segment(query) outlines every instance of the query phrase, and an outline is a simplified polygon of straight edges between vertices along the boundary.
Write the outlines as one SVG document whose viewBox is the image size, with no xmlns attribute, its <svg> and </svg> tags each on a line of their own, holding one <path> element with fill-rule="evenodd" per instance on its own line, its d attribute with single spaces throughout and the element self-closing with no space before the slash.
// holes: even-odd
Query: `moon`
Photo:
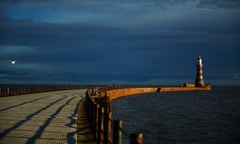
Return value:
<svg viewBox="0 0 240 144">
<path fill-rule="evenodd" d="M 11 64 L 14 64 L 12 65 L 16 64 L 16 60 L 11 60 L 11 62 L 10 60 Z"/>
</svg>

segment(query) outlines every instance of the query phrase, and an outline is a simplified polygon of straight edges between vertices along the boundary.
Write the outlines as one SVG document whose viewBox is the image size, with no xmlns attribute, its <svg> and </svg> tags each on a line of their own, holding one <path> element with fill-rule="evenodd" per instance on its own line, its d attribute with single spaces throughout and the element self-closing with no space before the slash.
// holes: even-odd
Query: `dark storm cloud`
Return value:
<svg viewBox="0 0 240 144">
<path fill-rule="evenodd" d="M 30 19 L 39 22 L 67 23 L 95 22 L 103 23 L 117 21 L 122 21 L 121 17 L 125 17 L 131 21 L 132 18 L 139 15 L 145 15 L 150 13 L 148 12 L 153 12 L 157 13 L 161 16 L 163 12 L 171 7 L 175 7 L 170 11 L 175 11 L 180 7 L 186 7 L 180 11 L 185 14 L 185 9 L 194 8 L 198 7 L 206 10 L 210 10 L 213 8 L 221 8 L 232 9 L 240 7 L 240 1 L 236 0 L 178 0 L 139 0 L 135 0 L 131 1 L 127 0 L 118 1 L 106 0 L 100 1 L 74 0 L 70 2 L 66 0 L 52 1 L 43 1 L 45 0 L 31 1 L 28 0 L 24 1 L 1 1 L 1 6 L 0 10 L 2 14 L 12 18 L 21 19 Z M 168 12 L 170 17 L 172 17 L 172 12 Z M 114 21 L 109 21 L 110 18 Z"/>
<path fill-rule="evenodd" d="M 195 55 L 200 52 L 202 47 L 208 47 L 209 43 L 214 46 L 210 48 L 215 50 L 216 45 L 211 43 L 217 42 L 217 48 L 234 45 L 235 40 L 231 38 L 232 37 L 236 38 L 240 35 L 230 35 L 230 40 L 225 44 L 224 40 L 228 35 L 221 36 L 221 33 L 225 35 L 225 32 L 231 33 L 233 32 L 238 34 L 240 32 L 235 30 L 231 27 L 227 27 L 223 24 L 214 28 L 214 23 L 211 27 L 211 23 L 207 25 L 203 23 L 199 24 L 192 20 L 191 23 L 195 22 L 192 26 L 183 23 L 180 27 L 173 26 L 171 30 L 168 26 L 163 25 L 161 26 L 169 28 L 164 31 L 160 28 L 156 28 L 155 31 L 144 30 L 135 30 L 120 28 L 114 28 L 95 25 L 77 24 L 53 24 L 47 23 L 41 24 L 30 21 L 5 19 L 0 25 L 3 33 L 1 36 L 1 45 L 26 45 L 36 49 L 31 55 L 27 54 L 22 56 L 24 61 L 31 59 L 32 61 L 48 63 L 77 63 L 96 62 L 96 61 L 107 64 L 109 63 L 109 67 L 113 65 L 125 65 L 127 63 L 143 63 L 148 64 L 155 61 L 160 61 L 166 59 L 169 55 L 173 55 L 173 62 L 175 59 L 175 54 L 177 58 L 177 53 L 191 53 Z M 88 56 L 92 56 L 90 60 Z"/>
<path fill-rule="evenodd" d="M 34 0 L 36 1 L 28 0 L 20 0 L 22 1 L 16 0 L 2 0 L 1 3 L 15 3 L 19 4 L 24 3 L 34 3 L 41 4 L 39 3 L 45 4 L 49 4 L 47 5 L 57 9 L 58 8 L 60 8 L 68 10 L 73 10 L 79 8 L 79 6 L 93 6 L 102 7 L 102 9 L 106 9 L 106 7 L 110 7 L 115 5 L 124 4 L 131 6 L 141 6 L 141 4 L 146 4 L 146 5 L 150 3 L 157 5 L 176 4 L 176 3 L 179 4 L 184 3 L 199 6 L 203 6 L 226 7 L 239 7 L 240 5 L 240 1 L 238 0 L 191 0 L 130 0 L 132 1 L 126 0 L 117 1 L 109 0 L 103 0 L 99 1 L 93 0 L 92 1 L 86 0 L 72 0 L 71 3 L 69 1 L 65 0 Z M 60 7 L 55 5 L 57 1 L 59 5 L 60 3 Z"/>
<path fill-rule="evenodd" d="M 44 70 L 49 72 L 48 67 L 53 67 L 49 69 L 55 72 L 60 71 L 60 73 L 76 69 L 80 71 L 78 73 L 99 73 L 105 73 L 109 70 L 114 70 L 109 73 L 119 73 L 117 69 L 127 68 L 132 69 L 135 67 L 130 65 L 128 66 L 124 64 L 129 63 L 135 63 L 131 61 L 140 57 L 127 47 L 129 42 L 126 37 L 132 37 L 125 34 L 127 30 L 112 28 L 108 28 L 96 26 L 64 24 L 66 25 L 46 24 L 41 24 L 33 23 L 30 21 L 20 21 L 6 20 L 0 25 L 4 34 L 1 38 L 1 43 L 2 47 L 14 47 L 14 50 L 24 51 L 21 46 L 22 45 L 29 47 L 34 51 L 17 53 L 16 57 L 20 60 L 19 65 L 24 62 L 28 63 L 29 62 L 38 63 L 42 65 L 47 65 Z M 11 53 L 0 58 L 5 59 L 13 54 Z M 130 47 L 135 46 L 134 42 Z M 16 26 L 16 21 L 20 24 Z M 102 66 L 102 70 L 98 68 Z M 115 64 L 116 68 L 113 68 Z"/>
<path fill-rule="evenodd" d="M 208 7 L 214 7 L 218 8 L 216 7 L 231 8 L 239 8 L 240 6 L 240 1 L 238 0 L 196 0 L 198 6 L 202 6 L 206 7 L 210 6 Z"/>
<path fill-rule="evenodd" d="M 104 45 L 103 41 L 111 40 L 114 35 L 119 37 L 120 31 L 119 29 L 108 28 L 97 26 L 66 24 L 57 25 L 55 24 L 42 24 L 34 23 L 30 21 L 14 20 L 4 20 L 0 25 L 1 30 L 2 34 L 0 38 L 1 45 L 26 45 L 34 48 L 36 50 L 32 54 L 27 57 L 33 58 L 40 53 L 48 55 L 48 53 L 58 55 L 60 56 L 69 54 L 73 54 L 81 59 L 85 60 L 89 59 L 90 60 L 87 56 L 104 50 L 105 48 L 100 45 Z M 68 57 L 67 61 L 72 61 L 75 57 Z M 47 61 L 50 59 L 42 59 Z M 102 49 L 98 49 L 99 46 Z M 62 56 L 61 59 L 65 59 Z M 70 51 L 65 51 L 67 49 Z M 98 55 L 94 56 L 97 57 Z"/>
<path fill-rule="evenodd" d="M 31 21 L 17 20 L 12 20 L 4 19 L 6 20 L 2 20 L 0 26 L 1 26 L 2 38 L 4 42 L 6 42 L 10 41 L 11 43 L 14 42 L 18 43 L 27 41 L 31 44 L 31 42 L 37 41 L 40 46 L 42 42 L 43 43 L 56 42 L 60 40 L 65 40 L 61 42 L 69 42 L 70 39 L 72 43 L 67 43 L 70 44 L 75 44 L 73 42 L 83 41 L 88 40 L 94 39 L 95 37 L 100 38 L 107 38 L 109 35 L 109 31 L 113 31 L 113 33 L 116 29 L 107 28 L 99 26 L 94 25 L 94 26 L 82 24 L 51 24 L 45 23 L 41 24 L 35 23 Z M 14 36 L 18 38 L 14 41 L 10 40 L 15 38 L 11 36 Z M 31 38 L 35 40 L 36 41 L 28 41 L 28 39 L 29 38 Z"/>
<path fill-rule="evenodd" d="M 239 68 L 240 64 L 238 60 L 240 31 L 239 1 L 229 0 L 163 0 L 159 1 L 155 0 L 144 0 L 100 1 L 93 1 L 75 0 L 70 2 L 66 0 L 52 1 L 43 0 L 35 1 L 25 0 L 21 1 L 13 0 L 2 0 L 0 4 L 0 64 L 3 71 L 0 71 L 0 80 L 9 81 L 24 81 L 27 77 L 30 81 L 41 82 L 89 82 L 105 80 L 106 81 L 134 81 L 157 82 L 167 78 L 180 79 L 182 78 L 191 79 L 195 77 L 195 63 L 197 55 L 202 55 L 206 63 L 205 67 L 209 77 L 219 73 L 219 77 L 229 73 L 239 73 Z M 9 60 L 13 57 L 18 60 L 17 65 L 9 65 Z"/>
</svg>

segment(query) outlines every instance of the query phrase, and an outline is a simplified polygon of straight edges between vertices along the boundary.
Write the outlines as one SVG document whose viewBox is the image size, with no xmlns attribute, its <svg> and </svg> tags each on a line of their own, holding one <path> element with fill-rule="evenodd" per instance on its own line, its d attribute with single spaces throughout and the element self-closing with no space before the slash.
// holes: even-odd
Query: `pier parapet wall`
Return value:
<svg viewBox="0 0 240 144">
<path fill-rule="evenodd" d="M 154 93 L 158 91 L 160 89 L 158 88 L 124 88 L 122 89 L 111 89 L 106 91 L 106 95 L 110 97 L 110 101 L 118 99 L 124 97 L 132 95 L 135 95 L 145 93 Z"/>
<path fill-rule="evenodd" d="M 143 140 L 142 134 L 129 134 L 125 131 L 122 128 L 122 121 L 120 120 L 113 120 L 112 113 L 111 102 L 114 100 L 128 96 L 133 96 L 139 94 L 147 93 L 166 92 L 192 91 L 200 91 L 211 90 L 211 87 L 184 87 L 178 86 L 180 87 L 156 87 L 128 88 L 109 88 L 111 87 L 94 88 L 88 89 L 87 93 L 86 94 L 86 111 L 88 115 L 88 120 L 90 124 L 94 139 L 98 143 L 110 143 L 108 144 L 115 143 L 117 140 L 118 142 L 116 143 L 121 144 L 122 142 L 122 136 L 123 134 L 128 137 L 130 137 L 130 143 L 133 144 L 142 144 Z M 136 142 L 137 138 L 140 142 Z"/>
<path fill-rule="evenodd" d="M 211 90 L 211 86 L 209 84 L 208 86 L 202 87 L 186 87 L 178 86 L 154 87 L 136 88 L 128 88 L 116 89 L 112 89 L 106 90 L 106 95 L 109 96 L 110 100 L 110 101 L 118 99 L 124 97 L 134 95 L 146 93 L 166 92 L 173 92 L 190 91 L 207 91 Z"/>
</svg>

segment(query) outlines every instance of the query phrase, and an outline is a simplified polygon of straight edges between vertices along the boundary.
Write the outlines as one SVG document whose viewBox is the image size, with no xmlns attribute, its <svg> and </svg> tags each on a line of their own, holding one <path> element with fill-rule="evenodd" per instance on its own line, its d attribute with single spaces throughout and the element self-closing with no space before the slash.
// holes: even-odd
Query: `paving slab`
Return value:
<svg viewBox="0 0 240 144">
<path fill-rule="evenodd" d="M 77 132 L 80 130 L 77 130 L 77 113 L 80 106 L 85 95 L 86 89 L 82 90 L 69 90 L 63 91 L 42 93 L 34 94 L 22 95 L 7 97 L 0 97 L 0 144 L 8 144 L 15 143 L 22 144 L 22 143 L 26 144 L 51 143 L 55 144 L 68 143 L 73 144 L 77 143 Z"/>
</svg>

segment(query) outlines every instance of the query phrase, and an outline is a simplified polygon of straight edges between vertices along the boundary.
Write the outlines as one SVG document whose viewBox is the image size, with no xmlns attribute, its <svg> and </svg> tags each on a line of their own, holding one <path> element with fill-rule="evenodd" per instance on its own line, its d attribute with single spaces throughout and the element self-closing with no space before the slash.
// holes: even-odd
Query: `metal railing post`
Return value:
<svg viewBox="0 0 240 144">
<path fill-rule="evenodd" d="M 113 144 L 122 144 L 122 131 L 121 130 L 123 126 L 123 121 L 121 120 L 114 120 L 113 123 Z"/>
<path fill-rule="evenodd" d="M 132 133 L 130 136 L 130 144 L 143 144 L 143 135 L 144 134 L 140 133 L 135 134 L 137 133 Z"/>
</svg>

